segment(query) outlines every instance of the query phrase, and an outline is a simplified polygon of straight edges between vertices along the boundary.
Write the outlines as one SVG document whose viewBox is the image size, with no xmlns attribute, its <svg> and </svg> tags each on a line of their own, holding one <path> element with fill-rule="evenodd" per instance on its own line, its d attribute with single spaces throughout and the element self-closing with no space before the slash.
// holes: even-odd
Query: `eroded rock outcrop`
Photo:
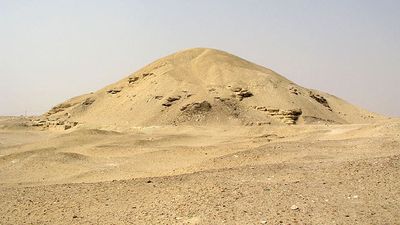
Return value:
<svg viewBox="0 0 400 225">
<path fill-rule="evenodd" d="M 94 103 L 95 101 L 95 99 L 93 98 L 89 98 L 85 99 L 82 103 L 82 105 L 87 106 L 88 106 Z"/>
<path fill-rule="evenodd" d="M 38 119 L 32 120 L 30 125 L 34 127 L 40 127 L 44 129 L 54 128 L 66 130 L 70 129 L 78 125 L 78 122 L 74 122 L 63 120 L 53 120 L 46 118 L 41 118 L 43 119 Z"/>
<path fill-rule="evenodd" d="M 63 103 L 58 105 L 57 105 L 47 112 L 45 115 L 48 116 L 61 112 L 65 111 L 67 109 L 72 107 L 78 103 L 73 104 L 69 103 Z"/>
<path fill-rule="evenodd" d="M 183 111 L 188 112 L 206 112 L 210 111 L 212 107 L 210 103 L 206 101 L 202 101 L 204 102 L 196 102 L 188 104 L 180 108 L 182 109 L 179 110 Z"/>
<path fill-rule="evenodd" d="M 174 102 L 180 100 L 181 98 L 181 96 L 179 95 L 174 95 L 176 96 L 171 96 L 166 99 L 166 103 L 165 101 L 162 105 L 166 107 L 167 107 L 171 106 Z"/>
<path fill-rule="evenodd" d="M 230 89 L 234 92 L 234 96 L 240 101 L 244 100 L 243 99 L 243 98 L 247 98 L 253 96 L 253 93 L 246 89 L 244 89 L 240 87 L 234 87 Z"/>
<path fill-rule="evenodd" d="M 297 88 L 293 86 L 289 88 L 290 93 L 291 93 L 295 95 L 300 95 L 301 94 L 299 90 L 297 89 L 299 88 Z"/>
<path fill-rule="evenodd" d="M 301 115 L 302 115 L 302 110 L 300 109 L 283 110 L 272 108 L 268 108 L 264 106 L 255 106 L 257 107 L 253 107 L 257 110 L 266 112 L 267 114 L 268 115 L 274 118 L 279 120 L 284 123 L 290 125 L 296 124 L 296 123 Z"/>
<path fill-rule="evenodd" d="M 129 79 L 128 77 L 128 82 L 129 84 L 133 84 L 139 80 L 139 77 L 130 77 Z"/>
<path fill-rule="evenodd" d="M 115 89 L 111 89 L 107 91 L 107 93 L 112 94 L 113 94 L 113 95 L 118 93 L 122 91 L 122 88 L 113 88 Z"/>
<path fill-rule="evenodd" d="M 145 77 L 154 75 L 154 73 L 150 72 L 146 73 L 143 73 L 142 75 L 143 79 Z"/>
<path fill-rule="evenodd" d="M 332 110 L 327 100 L 322 96 L 314 93 L 310 91 L 309 94 L 309 96 L 322 105 L 326 107 L 330 110 L 332 111 Z"/>
<path fill-rule="evenodd" d="M 202 101 L 200 102 L 193 102 L 185 105 L 180 108 L 181 113 L 180 114 L 175 121 L 176 124 L 180 124 L 189 122 L 199 123 L 203 121 L 206 121 L 208 117 L 212 114 L 212 105 L 207 101 Z"/>
</svg>

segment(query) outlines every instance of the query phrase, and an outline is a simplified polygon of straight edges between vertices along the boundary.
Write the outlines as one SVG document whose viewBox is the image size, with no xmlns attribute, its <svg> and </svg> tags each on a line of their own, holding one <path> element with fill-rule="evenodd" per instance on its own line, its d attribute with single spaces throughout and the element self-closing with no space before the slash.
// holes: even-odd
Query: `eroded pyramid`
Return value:
<svg viewBox="0 0 400 225">
<path fill-rule="evenodd" d="M 119 126 L 123 127 L 177 125 L 285 125 L 323 123 L 364 123 L 373 121 L 379 116 L 356 107 L 334 96 L 318 91 L 305 88 L 298 85 L 271 70 L 225 52 L 213 49 L 197 48 L 179 52 L 158 60 L 148 65 L 127 77 L 96 92 L 76 97 L 54 107 L 39 120 L 35 121 L 35 126 L 71 128 L 79 124 L 91 126 Z"/>
</svg>

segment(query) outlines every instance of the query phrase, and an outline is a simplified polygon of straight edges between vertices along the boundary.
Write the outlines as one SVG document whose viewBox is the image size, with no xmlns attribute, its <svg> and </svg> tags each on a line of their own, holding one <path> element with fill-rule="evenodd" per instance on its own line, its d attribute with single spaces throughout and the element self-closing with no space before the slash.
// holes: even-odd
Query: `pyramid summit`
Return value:
<svg viewBox="0 0 400 225">
<path fill-rule="evenodd" d="M 71 128 L 77 125 L 85 125 L 93 127 L 106 126 L 151 126 L 174 125 L 286 125 L 324 123 L 346 124 L 351 123 L 364 123 L 373 121 L 380 116 L 358 108 L 334 96 L 315 90 L 308 89 L 300 86 L 273 71 L 223 51 L 205 48 L 195 48 L 178 52 L 160 59 L 144 67 L 125 78 L 93 93 L 80 96 L 71 99 L 54 107 L 38 120 L 34 121 L 34 126 Z"/>
</svg>

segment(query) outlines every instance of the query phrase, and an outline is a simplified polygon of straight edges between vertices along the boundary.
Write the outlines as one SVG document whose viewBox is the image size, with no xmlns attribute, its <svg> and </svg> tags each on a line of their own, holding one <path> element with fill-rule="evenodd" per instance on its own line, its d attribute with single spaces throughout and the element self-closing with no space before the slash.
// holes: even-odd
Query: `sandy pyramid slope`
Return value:
<svg viewBox="0 0 400 225">
<path fill-rule="evenodd" d="M 270 124 L 274 125 L 324 123 L 346 124 L 351 123 L 366 123 L 376 120 L 380 116 L 358 108 L 334 96 L 322 92 L 301 87 L 273 71 L 222 51 L 203 48 L 196 48 L 179 52 L 160 59 L 148 65 L 127 77 L 96 92 L 76 97 L 54 107 L 39 120 L 34 121 L 34 126 L 50 127 L 57 126 L 68 129 L 79 124 L 91 126 L 114 126 L 118 127 L 129 126 L 177 125 L 259 125 Z"/>
</svg>

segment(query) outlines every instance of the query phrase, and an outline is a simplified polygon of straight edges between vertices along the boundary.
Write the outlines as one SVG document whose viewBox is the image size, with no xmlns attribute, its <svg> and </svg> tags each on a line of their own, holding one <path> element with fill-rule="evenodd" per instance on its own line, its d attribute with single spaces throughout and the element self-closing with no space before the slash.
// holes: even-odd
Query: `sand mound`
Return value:
<svg viewBox="0 0 400 225">
<path fill-rule="evenodd" d="M 277 124 L 330 123 L 363 123 L 375 120 L 379 116 L 360 109 L 336 97 L 319 91 L 307 89 L 296 84 L 271 70 L 255 64 L 225 52 L 213 49 L 197 48 L 176 53 L 156 61 L 125 78 L 94 93 L 80 96 L 67 101 L 54 107 L 40 119 L 33 121 L 33 126 L 46 127 L 58 127 L 62 129 L 68 129 L 80 124 L 92 126 L 113 126 L 117 127 L 130 126 L 175 125 L 250 125 Z"/>
</svg>

